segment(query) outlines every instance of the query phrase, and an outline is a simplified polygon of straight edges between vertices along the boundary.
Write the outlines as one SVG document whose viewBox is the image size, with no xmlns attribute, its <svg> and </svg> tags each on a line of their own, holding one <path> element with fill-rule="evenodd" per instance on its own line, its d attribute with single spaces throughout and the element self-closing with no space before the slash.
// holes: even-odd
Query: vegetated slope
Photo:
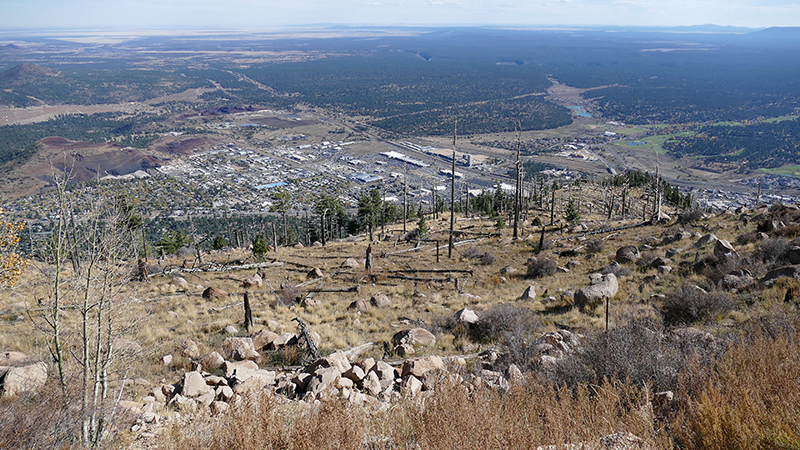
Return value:
<svg viewBox="0 0 800 450">
<path fill-rule="evenodd" d="M 21 125 L 0 126 L 0 164 L 11 162 L 18 164 L 23 162 L 35 154 L 37 141 L 49 137 L 59 137 L 76 141 L 87 141 L 97 143 L 113 140 L 124 146 L 143 148 L 147 147 L 157 136 L 153 132 L 153 125 L 160 117 L 152 115 L 144 115 L 130 116 L 113 113 L 99 113 L 90 115 L 81 114 L 65 115 L 43 122 Z"/>
<path fill-rule="evenodd" d="M 207 81 L 185 77 L 169 71 L 119 70 L 100 70 L 96 69 L 64 70 L 58 71 L 35 64 L 24 63 L 0 73 L 0 105 L 10 107 L 26 107 L 43 103 L 52 104 L 77 104 L 84 105 L 140 101 L 180 92 L 193 87 L 209 87 Z"/>
<path fill-rule="evenodd" d="M 521 121 L 523 129 L 554 128 L 571 122 L 569 111 L 565 108 L 543 101 L 540 96 L 550 84 L 539 67 L 513 64 L 503 65 L 481 59 L 463 59 L 451 55 L 441 58 L 423 57 L 416 53 L 383 51 L 373 55 L 325 59 L 300 63 L 256 66 L 246 71 L 250 77 L 283 92 L 296 94 L 295 100 L 331 108 L 350 115 L 371 118 L 374 125 L 403 134 L 448 134 L 452 132 L 452 123 L 457 119 L 464 133 L 472 134 L 513 130 L 516 123 Z"/>
<path fill-rule="evenodd" d="M 696 135 L 677 137 L 665 143 L 664 148 L 678 157 L 687 156 L 698 156 L 710 162 L 738 162 L 751 169 L 773 168 L 800 162 L 800 119 L 795 118 L 772 123 L 768 122 L 753 124 L 729 125 L 718 125 L 698 127 Z"/>
</svg>

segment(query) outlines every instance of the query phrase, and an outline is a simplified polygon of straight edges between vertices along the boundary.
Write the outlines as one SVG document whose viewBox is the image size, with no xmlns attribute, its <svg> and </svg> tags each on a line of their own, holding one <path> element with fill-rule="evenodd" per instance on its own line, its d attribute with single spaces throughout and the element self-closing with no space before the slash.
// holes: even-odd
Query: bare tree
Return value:
<svg viewBox="0 0 800 450">
<path fill-rule="evenodd" d="M 95 446 L 99 444 L 112 419 L 110 404 L 114 399 L 110 394 L 108 382 L 110 372 L 116 367 L 122 367 L 120 359 L 128 349 L 117 349 L 114 342 L 125 333 L 123 306 L 119 296 L 123 288 L 129 285 L 134 274 L 131 264 L 136 259 L 141 221 L 126 198 L 111 195 L 101 190 L 91 202 L 87 213 L 73 223 L 74 197 L 66 190 L 72 174 L 68 171 L 54 171 L 55 207 L 50 238 L 41 254 L 46 260 L 40 263 L 50 287 L 48 312 L 40 317 L 30 315 L 38 325 L 43 320 L 51 342 L 51 353 L 58 369 L 60 384 L 65 395 L 73 394 L 71 387 L 76 387 L 80 400 L 80 439 L 84 446 Z M 71 273 L 65 265 L 66 259 L 78 259 Z M 81 380 L 76 384 L 67 384 L 71 380 Z"/>
</svg>

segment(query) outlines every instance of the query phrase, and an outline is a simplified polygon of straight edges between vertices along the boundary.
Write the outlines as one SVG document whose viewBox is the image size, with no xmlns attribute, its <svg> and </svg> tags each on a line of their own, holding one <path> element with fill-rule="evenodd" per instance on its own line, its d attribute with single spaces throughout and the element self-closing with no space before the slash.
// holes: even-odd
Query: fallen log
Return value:
<svg viewBox="0 0 800 450">
<path fill-rule="evenodd" d="M 467 273 L 471 275 L 473 274 L 473 270 L 469 269 L 398 269 L 396 270 L 388 270 L 384 272 L 389 273 Z"/>
<path fill-rule="evenodd" d="M 413 277 L 401 275 L 388 275 L 387 278 L 392 279 L 398 279 L 410 281 L 438 282 L 449 282 L 454 279 L 450 277 L 446 278 L 435 278 L 417 277 Z"/>
</svg>

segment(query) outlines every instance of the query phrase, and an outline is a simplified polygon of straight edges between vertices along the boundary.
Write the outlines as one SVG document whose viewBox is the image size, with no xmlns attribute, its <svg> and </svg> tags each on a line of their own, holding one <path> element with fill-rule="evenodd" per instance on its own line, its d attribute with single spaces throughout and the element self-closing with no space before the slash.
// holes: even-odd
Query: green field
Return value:
<svg viewBox="0 0 800 450">
<path fill-rule="evenodd" d="M 685 136 L 689 136 L 695 134 L 692 132 L 683 132 L 679 133 L 662 135 L 648 136 L 639 140 L 632 140 L 620 141 L 613 144 L 618 147 L 628 149 L 635 149 L 643 151 L 653 151 L 659 154 L 666 154 L 666 150 L 662 149 L 665 142 L 674 137 Z M 644 144 L 638 145 L 627 145 L 633 142 L 645 142 Z"/>
<path fill-rule="evenodd" d="M 760 169 L 760 171 L 770 174 L 781 175 L 786 175 L 796 177 L 800 177 L 800 165 L 788 165 L 773 169 Z"/>
</svg>

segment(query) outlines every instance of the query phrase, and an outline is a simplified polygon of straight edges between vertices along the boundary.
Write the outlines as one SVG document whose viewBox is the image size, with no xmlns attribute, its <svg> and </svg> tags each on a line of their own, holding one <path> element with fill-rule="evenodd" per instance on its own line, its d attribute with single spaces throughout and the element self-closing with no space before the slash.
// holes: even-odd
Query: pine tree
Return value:
<svg viewBox="0 0 800 450">
<path fill-rule="evenodd" d="M 580 220 L 580 215 L 576 204 L 574 199 L 570 199 L 566 207 L 565 216 L 565 220 L 569 223 L 573 225 L 577 224 Z"/>
</svg>

